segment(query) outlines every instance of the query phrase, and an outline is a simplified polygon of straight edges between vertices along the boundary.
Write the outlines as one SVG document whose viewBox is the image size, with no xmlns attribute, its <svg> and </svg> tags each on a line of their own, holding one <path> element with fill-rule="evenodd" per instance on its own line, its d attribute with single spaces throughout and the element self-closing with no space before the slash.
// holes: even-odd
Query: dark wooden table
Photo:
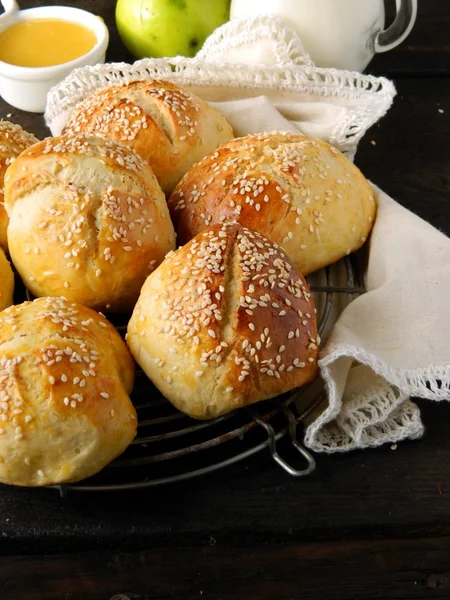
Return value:
<svg viewBox="0 0 450 600">
<path fill-rule="evenodd" d="M 427 429 L 423 440 L 400 443 L 394 452 L 390 447 L 338 456 L 317 456 L 318 468 L 312 477 L 294 481 L 271 462 L 266 453 L 212 475 L 183 484 L 136 493 L 71 496 L 64 502 L 51 490 L 31 490 L 0 487 L 0 600 L 128 600 L 216 598 L 222 600 L 400 600 L 450 598 L 450 405 L 419 402 Z M 394 79 L 399 93 L 390 112 L 361 142 L 356 161 L 365 174 L 394 198 L 448 234 L 450 230 L 450 4 L 441 0 L 421 0 L 417 26 L 406 43 L 391 53 L 376 58 L 369 69 Z M 71 4 L 95 10 L 105 18 L 112 34 L 108 60 L 130 60 L 114 32 L 114 0 L 77 1 Z M 17 112 L 0 101 L 0 117 L 12 112 L 12 119 L 41 136 L 48 135 L 41 116 Z M 53 3 L 48 2 L 21 2 L 22 6 Z"/>
</svg>

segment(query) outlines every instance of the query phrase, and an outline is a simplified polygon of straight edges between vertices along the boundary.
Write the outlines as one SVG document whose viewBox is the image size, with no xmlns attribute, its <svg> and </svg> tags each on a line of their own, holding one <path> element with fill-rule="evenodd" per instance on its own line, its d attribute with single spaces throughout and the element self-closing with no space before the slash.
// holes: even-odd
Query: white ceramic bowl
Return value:
<svg viewBox="0 0 450 600">
<path fill-rule="evenodd" d="M 75 68 L 104 62 L 109 39 L 108 29 L 100 18 L 89 12 L 71 7 L 55 6 L 49 6 L 23 10 L 10 14 L 0 15 L 0 32 L 20 21 L 46 18 L 59 19 L 78 23 L 87 27 L 93 31 L 97 38 L 97 42 L 93 49 L 86 54 L 69 62 L 47 67 L 21 67 L 0 61 L 0 94 L 6 102 L 15 107 L 25 111 L 39 113 L 45 111 L 47 92 L 55 85 L 63 79 Z"/>
</svg>

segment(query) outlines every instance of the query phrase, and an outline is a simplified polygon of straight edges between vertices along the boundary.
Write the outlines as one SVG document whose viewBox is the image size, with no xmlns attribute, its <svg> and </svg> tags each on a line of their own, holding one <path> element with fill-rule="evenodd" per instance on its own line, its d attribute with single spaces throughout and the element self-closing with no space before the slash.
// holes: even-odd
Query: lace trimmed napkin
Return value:
<svg viewBox="0 0 450 600">
<path fill-rule="evenodd" d="M 378 214 L 370 241 L 368 266 L 365 278 L 367 293 L 353 301 L 338 318 L 321 353 L 320 368 L 328 393 L 328 402 L 313 415 L 306 431 L 305 443 L 313 450 L 331 452 L 367 447 L 419 436 L 424 432 L 419 412 L 409 396 L 418 396 L 435 400 L 450 399 L 450 304 L 447 299 L 450 291 L 450 240 L 376 188 Z M 352 158 L 362 135 L 388 111 L 395 94 L 394 86 L 386 79 L 331 69 L 316 68 L 293 30 L 273 16 L 230 21 L 213 33 L 195 58 L 145 59 L 132 64 L 109 64 L 79 69 L 50 91 L 45 116 L 53 135 L 58 135 L 77 102 L 96 89 L 119 82 L 147 78 L 163 78 L 188 88 L 210 102 L 228 118 L 236 135 L 275 130 L 299 132 L 328 141 Z"/>
</svg>

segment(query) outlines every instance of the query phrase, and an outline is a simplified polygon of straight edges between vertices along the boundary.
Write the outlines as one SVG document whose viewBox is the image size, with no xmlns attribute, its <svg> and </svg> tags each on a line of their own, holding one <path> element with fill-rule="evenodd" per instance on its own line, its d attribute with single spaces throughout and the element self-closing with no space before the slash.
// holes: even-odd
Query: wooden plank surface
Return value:
<svg viewBox="0 0 450 600">
<path fill-rule="evenodd" d="M 110 547 L 130 552 L 151 548 L 174 548 L 181 544 L 196 546 L 208 543 L 211 536 L 221 543 L 232 545 L 281 545 L 293 542 L 321 542 L 326 547 L 329 542 L 342 540 L 438 538 L 450 536 L 450 446 L 448 442 L 449 405 L 430 406 L 422 402 L 427 432 L 422 440 L 399 444 L 396 450 L 385 447 L 347 455 L 317 456 L 318 468 L 312 476 L 303 480 L 293 480 L 265 455 L 207 477 L 183 484 L 140 492 L 116 494 L 72 495 L 64 502 L 51 490 L 2 489 L 0 496 L 0 513 L 2 517 L 0 554 L 79 552 Z M 0 559 L 0 579 L 5 576 Z"/>
<path fill-rule="evenodd" d="M 354 599 L 379 600 L 418 599 L 435 600 L 448 598 L 450 594 L 450 576 L 448 558 L 450 554 L 450 538 L 440 539 L 342 541 L 320 544 L 315 542 L 300 544 L 292 542 L 284 545 L 230 545 L 207 541 L 197 546 L 179 544 L 176 548 L 149 549 L 138 553 L 118 553 L 108 550 L 102 553 L 87 553 L 82 555 L 42 557 L 18 557 L 3 559 L 1 568 L 9 573 L 3 581 L 2 594 L 9 600 L 144 600 L 216 598 L 222 600 L 286 600 L 296 598 L 303 600 L 321 600 Z"/>
</svg>

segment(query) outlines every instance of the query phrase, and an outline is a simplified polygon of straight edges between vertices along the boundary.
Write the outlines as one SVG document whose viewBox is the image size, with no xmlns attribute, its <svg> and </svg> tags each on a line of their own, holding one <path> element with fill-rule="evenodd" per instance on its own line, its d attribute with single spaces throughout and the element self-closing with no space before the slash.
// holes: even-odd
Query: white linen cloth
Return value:
<svg viewBox="0 0 450 600">
<path fill-rule="evenodd" d="M 328 394 L 327 403 L 313 414 L 306 431 L 305 444 L 313 450 L 331 452 L 362 448 L 419 436 L 424 432 L 419 410 L 409 397 L 417 396 L 434 400 L 450 399 L 450 240 L 427 223 L 399 205 L 376 187 L 378 213 L 370 241 L 368 265 L 365 280 L 367 292 L 352 302 L 339 317 L 322 351 L 319 364 Z M 253 19 L 231 21 L 220 28 L 209 38 L 195 59 L 144 59 L 133 64 L 106 64 L 77 70 L 49 93 L 45 118 L 54 136 L 59 134 L 76 103 L 94 90 L 114 83 L 145 78 L 163 78 L 188 88 L 216 106 L 232 124 L 236 135 L 273 130 L 296 131 L 328 141 L 352 158 L 362 136 L 388 109 L 395 95 L 394 85 L 388 80 L 354 73 L 314 67 L 295 33 L 278 18 L 258 17 Z"/>
</svg>

